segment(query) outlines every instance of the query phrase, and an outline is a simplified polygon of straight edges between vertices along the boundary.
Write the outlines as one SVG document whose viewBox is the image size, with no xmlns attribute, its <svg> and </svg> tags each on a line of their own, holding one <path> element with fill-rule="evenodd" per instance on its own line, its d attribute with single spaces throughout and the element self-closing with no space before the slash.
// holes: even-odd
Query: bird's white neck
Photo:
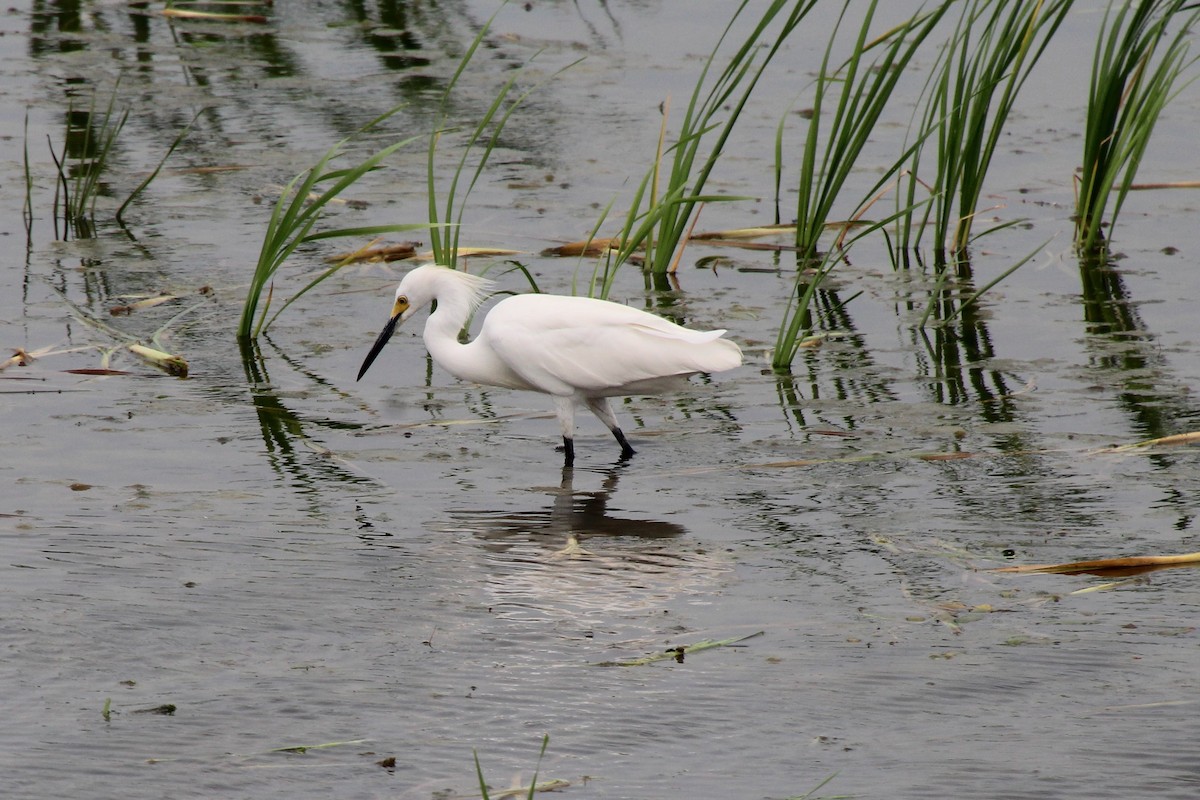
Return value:
<svg viewBox="0 0 1200 800">
<path fill-rule="evenodd" d="M 458 337 L 479 301 L 477 289 L 469 284 L 452 279 L 440 281 L 436 292 L 437 306 L 426 321 L 423 334 L 425 346 L 435 362 L 459 379 L 476 383 L 519 389 L 529 388 L 514 373 L 476 346 L 474 342 L 461 343 Z"/>
</svg>

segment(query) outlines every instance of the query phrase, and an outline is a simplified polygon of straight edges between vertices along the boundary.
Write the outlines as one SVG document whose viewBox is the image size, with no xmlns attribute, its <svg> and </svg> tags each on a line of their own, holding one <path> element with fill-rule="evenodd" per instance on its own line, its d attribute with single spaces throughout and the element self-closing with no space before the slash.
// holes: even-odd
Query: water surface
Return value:
<svg viewBox="0 0 1200 800">
<path fill-rule="evenodd" d="M 493 4 L 276 4 L 267 25 L 169 22 L 149 7 L 19 3 L 0 19 L 0 204 L 8 291 L 0 293 L 0 345 L 58 352 L 0 373 L 5 458 L 0 461 L 4 725 L 0 761 L 12 797 L 459 797 L 475 793 L 474 752 L 495 788 L 531 779 L 544 734 L 551 737 L 539 778 L 570 781 L 564 797 L 798 797 L 836 773 L 820 794 L 896 798 L 1195 797 L 1200 779 L 1194 758 L 1198 591 L 1192 570 L 1161 571 L 1102 589 L 1110 578 L 996 575 L 994 565 L 1198 551 L 1196 454 L 1186 447 L 1112 454 L 1103 448 L 1196 429 L 1200 352 L 1194 331 L 1194 198 L 1178 191 L 1133 195 L 1118 227 L 1119 260 L 1086 287 L 1070 246 L 1071 193 L 1097 3 L 1081 3 L 1064 28 L 1060 54 L 1023 97 L 990 185 L 996 218 L 1028 217 L 1028 224 L 982 240 L 972 263 L 979 286 L 1049 239 L 1051 244 L 956 325 L 914 333 L 932 282 L 918 270 L 896 273 L 879 242 L 856 249 L 824 295 L 823 345 L 802 352 L 789 378 L 771 373 L 769 352 L 796 266 L 783 254 L 691 246 L 674 290 L 650 291 L 633 268 L 620 275 L 615 297 L 700 327 L 726 327 L 747 352 L 747 365 L 667 398 L 632 398 L 618 409 L 638 456 L 626 465 L 600 424 L 581 418 L 576 469 L 564 474 L 544 398 L 461 384 L 427 361 L 416 326 L 402 330 L 363 383 L 353 377 L 385 315 L 401 264 L 349 268 L 283 314 L 246 360 L 231 335 L 270 207 L 285 181 L 363 123 L 405 98 L 411 106 L 361 149 L 429 131 L 438 93 Z M 536 255 L 545 246 L 587 236 L 604 205 L 640 180 L 656 141 L 664 97 L 679 110 L 720 28 L 723 4 L 662 2 L 508 6 L 455 101 L 456 119 L 475 120 L 506 73 L 534 56 L 529 81 L 586 58 L 533 93 L 468 204 L 463 243 L 514 248 L 546 290 L 570 292 L 593 264 Z M 714 179 L 716 188 L 761 199 L 707 208 L 700 227 L 755 225 L 772 219 L 770 152 L 779 116 L 799 106 L 825 35 L 816 20 L 781 56 Z M 110 91 L 120 74 L 118 96 L 131 108 L 92 238 L 56 239 L 50 213 L 55 181 L 45 137 L 61 142 L 66 112 Z M 353 193 L 366 206 L 338 211 L 339 222 L 421 221 L 425 212 L 425 152 L 420 142 Z M 1171 105 L 1143 169 L 1146 181 L 1176 178 L 1198 111 L 1192 88 Z M 110 214 L 197 113 L 196 126 L 119 230 Z M 159 342 L 191 363 L 187 380 L 167 376 L 122 349 L 166 326 Z M 738 644 L 633 668 L 598 665 L 761 632 Z M 280 290 L 296 291 L 331 247 L 300 253 L 280 275 Z M 26 144 L 35 181 L 32 238 L 21 223 Z M 163 291 L 182 299 L 125 317 L 108 309 Z M 106 364 L 130 375 L 65 373 Z M 728 258 L 716 271 L 694 266 L 716 252 Z"/>
</svg>

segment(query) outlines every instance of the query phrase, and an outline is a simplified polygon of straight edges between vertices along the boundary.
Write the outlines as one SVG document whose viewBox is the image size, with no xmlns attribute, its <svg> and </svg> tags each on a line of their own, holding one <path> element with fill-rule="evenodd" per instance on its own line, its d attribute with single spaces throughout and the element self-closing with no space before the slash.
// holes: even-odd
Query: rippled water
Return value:
<svg viewBox="0 0 1200 800">
<path fill-rule="evenodd" d="M 980 285 L 1053 236 L 1041 255 L 990 293 L 980 314 L 952 327 L 913 335 L 929 286 L 924 276 L 893 273 L 882 249 L 858 248 L 825 297 L 824 344 L 801 354 L 790 379 L 771 374 L 768 354 L 794 268 L 777 254 L 691 247 L 676 291 L 647 291 L 631 269 L 618 282 L 619 299 L 659 309 L 698 327 L 726 327 L 747 352 L 747 365 L 668 398 L 633 398 L 618 409 L 639 455 L 623 465 L 606 430 L 582 419 L 576 470 L 563 473 L 550 406 L 540 397 L 463 385 L 428 363 L 415 326 L 401 331 L 364 383 L 353 377 L 384 316 L 401 264 L 350 268 L 287 311 L 245 361 L 231 335 L 270 205 L 283 183 L 342 136 L 405 96 L 413 107 L 392 122 L 388 137 L 427 133 L 432 100 L 492 4 L 276 4 L 267 26 L 166 22 L 155 7 L 18 3 L 0 18 L 0 227 L 7 291 L 0 293 L 0 346 L 64 351 L 0 373 L 4 457 L 0 462 L 0 684 L 5 694 L 0 763 L 6 797 L 461 797 L 477 792 L 473 753 L 494 788 L 529 781 L 548 733 L 539 779 L 569 781 L 563 797 L 798 797 L 834 775 L 817 794 L 896 798 L 1195 798 L 1200 779 L 1191 750 L 1198 669 L 1196 573 L 1183 568 L 1127 579 L 991 574 L 994 565 L 1196 551 L 1199 470 L 1188 447 L 1114 453 L 1104 447 L 1197 429 L 1193 196 L 1181 193 L 1135 194 L 1117 231 L 1122 257 L 1086 303 L 1070 245 L 1071 186 L 1087 62 L 1062 56 L 1027 93 L 993 183 L 996 216 L 1031 216 L 1029 225 L 985 238 L 974 255 Z M 468 121 L 488 104 L 494 76 L 536 54 L 534 75 L 588 57 L 535 93 L 468 207 L 464 240 L 519 249 L 545 288 L 565 292 L 592 264 L 535 256 L 543 246 L 586 236 L 604 205 L 642 175 L 659 131 L 658 103 L 669 93 L 678 109 L 717 33 L 723 3 L 533 3 L 505 8 L 455 112 Z M 92 84 L 108 92 L 117 74 L 131 113 L 95 238 L 56 241 L 49 212 L 54 186 L 46 136 L 61 142 L 64 110 Z M 767 222 L 773 128 L 799 95 L 825 37 L 817 21 L 782 57 L 717 176 L 718 188 L 765 199 L 706 210 L 702 228 Z M 419 144 L 355 194 L 369 206 L 340 212 L 341 222 L 419 221 L 424 213 L 424 150 Z M 1178 177 L 1198 111 L 1193 87 L 1173 104 L 1144 168 L 1147 181 Z M 196 127 L 119 231 L 110 214 L 201 108 Z M 165 327 L 162 344 L 190 360 L 189 379 L 169 378 L 119 347 Z M 1062 51 L 1088 58 L 1098 6 L 1082 3 L 1068 22 Z M 31 247 L 21 221 L 24 146 L 36 177 Z M 639 666 L 611 667 L 705 639 L 737 643 Z M 183 300 L 120 318 L 108 308 L 166 290 Z M 294 292 L 326 250 L 299 255 L 282 279 Z M 715 272 L 690 266 L 716 252 L 730 259 Z M 105 363 L 129 375 L 68 374 Z"/>
</svg>

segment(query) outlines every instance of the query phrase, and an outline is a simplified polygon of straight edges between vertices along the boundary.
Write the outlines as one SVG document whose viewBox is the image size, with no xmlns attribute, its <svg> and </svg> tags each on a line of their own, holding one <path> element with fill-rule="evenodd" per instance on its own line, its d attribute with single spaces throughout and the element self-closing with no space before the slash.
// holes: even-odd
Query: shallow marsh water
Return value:
<svg viewBox="0 0 1200 800">
<path fill-rule="evenodd" d="M 1195 797 L 1200 598 L 1193 570 L 1162 571 L 1098 592 L 1109 578 L 989 574 L 991 566 L 1200 550 L 1195 530 L 1200 474 L 1191 448 L 1099 453 L 1106 446 L 1199 429 L 1195 196 L 1183 193 L 1135 194 L 1117 227 L 1120 258 L 1086 299 L 1069 245 L 1071 189 L 1097 3 L 1081 3 L 1069 20 L 1060 55 L 1025 94 L 992 182 L 998 218 L 1030 217 L 1030 224 L 985 238 L 974 254 L 979 286 L 1053 236 L 1043 253 L 988 295 L 979 314 L 924 338 L 911 332 L 931 283 L 917 271 L 896 274 L 878 245 L 855 249 L 824 302 L 864 293 L 828 319 L 833 335 L 800 356 L 788 380 L 770 373 L 768 353 L 795 268 L 781 255 L 691 246 L 676 291 L 648 291 L 632 268 L 618 281 L 618 297 L 701 327 L 726 327 L 747 352 L 747 365 L 668 398 L 634 398 L 620 408 L 638 457 L 618 466 L 613 442 L 595 420 L 581 420 L 577 468 L 565 475 L 553 447 L 557 428 L 543 398 L 462 385 L 428 363 L 415 327 L 403 329 L 362 384 L 353 377 L 385 314 L 400 265 L 349 268 L 285 313 L 245 362 L 231 335 L 270 205 L 280 186 L 339 139 L 405 96 L 413 103 L 375 143 L 427 132 L 437 91 L 491 4 L 277 4 L 266 27 L 166 22 L 150 6 L 17 4 L 0 18 L 0 240 L 4 247 L 0 342 L 5 348 L 91 347 L 0 372 L 4 458 L 0 463 L 0 678 L 7 713 L 0 731 L 0 768 L 7 797 L 459 797 L 475 792 L 473 751 L 494 787 L 530 780 L 544 733 L 551 739 L 539 778 L 570 781 L 564 797 L 796 797 L 837 773 L 820 794 L 889 798 Z M 537 53 L 537 75 L 587 57 L 533 95 L 468 206 L 463 242 L 516 248 L 547 290 L 568 291 L 592 264 L 536 256 L 541 247 L 586 236 L 603 206 L 646 169 L 667 94 L 679 108 L 723 21 L 721 3 L 535 3 L 505 8 L 456 110 L 466 121 L 488 104 L 497 76 Z M 109 92 L 118 73 L 131 113 L 95 238 L 56 242 L 50 220 L 53 168 L 42 141 L 60 141 L 69 95 L 92 85 Z M 771 136 L 781 113 L 799 99 L 825 35 L 818 24 L 783 53 L 716 178 L 720 189 L 763 199 L 706 210 L 701 227 L 717 229 L 769 221 Z M 424 213 L 424 152 L 420 143 L 354 194 L 368 207 L 340 212 L 340 222 L 420 221 Z M 1142 174 L 1146 181 L 1189 177 L 1196 88 L 1172 104 Z M 111 365 L 132 375 L 79 375 L 124 340 L 85 315 L 141 340 L 167 324 L 162 344 L 190 360 L 191 377 L 176 380 L 115 349 Z M 196 128 L 129 216 L 132 239 L 109 222 L 112 210 L 202 107 Z M 596 665 L 763 631 L 742 643 L 636 668 Z M 26 108 L 37 213 L 28 252 L 21 217 Z M 184 300 L 118 318 L 107 309 L 166 290 Z M 330 248 L 298 255 L 285 277 L 294 291 Z M 691 266 L 711 253 L 729 257 L 715 272 Z M 588 553 L 562 554 L 571 534 Z M 169 703 L 175 714 L 136 713 Z"/>
</svg>

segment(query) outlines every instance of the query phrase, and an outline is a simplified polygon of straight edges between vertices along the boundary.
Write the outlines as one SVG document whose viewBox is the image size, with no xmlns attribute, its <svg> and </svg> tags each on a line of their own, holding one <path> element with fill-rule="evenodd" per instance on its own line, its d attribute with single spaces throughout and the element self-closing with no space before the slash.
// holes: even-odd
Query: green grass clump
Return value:
<svg viewBox="0 0 1200 800">
<path fill-rule="evenodd" d="M 347 137 L 328 150 L 315 165 L 297 175 L 287 185 L 273 208 L 237 328 L 237 337 L 244 340 L 256 338 L 268 324 L 266 315 L 271 303 L 270 291 L 264 302 L 261 295 L 271 286 L 275 273 L 300 245 L 319 240 L 351 236 L 368 236 L 413 230 L 425 225 L 404 224 L 343 228 L 313 232 L 328 204 L 338 198 L 343 191 L 374 170 L 392 153 L 414 141 L 416 137 L 399 140 L 349 168 L 334 168 L 330 164 L 343 154 L 347 143 L 354 137 Z M 397 106 L 363 126 L 356 135 L 367 132 L 399 111 L 404 106 Z M 335 271 L 335 266 L 304 287 L 289 303 L 308 291 Z"/>
<path fill-rule="evenodd" d="M 1077 193 L 1075 236 L 1077 248 L 1086 255 L 1102 251 L 1106 244 L 1102 227 L 1111 204 L 1107 220 L 1113 226 L 1124 203 L 1161 112 L 1177 91 L 1176 82 L 1197 59 L 1188 55 L 1193 28 L 1200 14 L 1191 0 L 1145 0 L 1136 4 L 1114 0 L 1107 8 L 1095 51 L 1089 91 L 1082 164 Z"/>
<path fill-rule="evenodd" d="M 440 209 L 435 165 L 438 145 L 447 128 L 451 95 L 489 30 L 495 15 L 478 32 L 459 62 L 455 72 L 442 93 L 434 129 L 429 136 L 427 162 L 428 222 L 344 228 L 322 231 L 314 230 L 327 205 L 367 174 L 379 168 L 387 157 L 421 137 L 411 137 L 395 142 L 349 168 L 334 168 L 331 163 L 341 156 L 352 136 L 337 143 L 313 166 L 291 180 L 273 209 L 237 330 L 239 339 L 255 339 L 286 307 L 342 268 L 339 263 L 320 273 L 291 298 L 270 319 L 266 315 L 271 303 L 270 285 L 276 272 L 300 245 L 320 240 L 352 236 L 365 236 L 428 229 L 435 262 L 453 268 L 457 263 L 462 217 L 466 199 L 483 172 L 505 126 L 519 105 L 540 83 L 509 101 L 521 72 L 513 72 L 468 135 L 443 200 L 444 204 Z M 361 136 L 401 110 L 401 104 L 372 121 L 354 135 Z M 465 190 L 459 184 L 469 172 Z M 472 154 L 477 154 L 473 168 L 469 167 Z"/>
<path fill-rule="evenodd" d="M 644 249 L 646 269 L 659 276 L 673 270 L 694 211 L 700 203 L 743 199 L 722 195 L 704 195 L 704 188 L 741 113 L 771 60 L 818 0 L 772 0 L 710 86 L 708 80 L 721 50 L 750 1 L 744 0 L 736 8 L 717 43 L 706 60 L 692 92 L 675 142 L 664 154 L 662 147 L 667 121 L 664 117 L 663 131 L 653 163 L 635 191 L 619 239 L 620 244 L 606 272 L 600 294 L 607 297 L 616 269 L 640 249 Z M 771 26 L 778 24 L 776 32 L 769 38 Z M 702 148 L 711 141 L 706 157 Z M 664 103 L 665 118 L 670 103 Z"/>
<path fill-rule="evenodd" d="M 802 260 L 817 260 L 818 240 L 825 229 L 833 208 L 904 71 L 952 3 L 944 2 L 929 11 L 919 12 L 900 25 L 872 39 L 870 33 L 878 1 L 868 3 L 848 58 L 837 67 L 832 67 L 833 54 L 841 29 L 851 10 L 852 0 L 846 0 L 829 39 L 815 84 L 813 104 L 799 169 L 795 243 Z M 869 191 L 859 209 L 870 203 L 899 167 L 899 161 Z M 782 173 L 782 122 L 776 140 L 776 175 Z M 828 121 L 822 116 L 835 88 L 838 96 Z M 870 62 L 868 53 L 882 49 L 880 57 Z"/>
<path fill-rule="evenodd" d="M 970 242 L 984 182 L 1001 135 L 1019 91 L 1072 6 L 1074 0 L 973 0 L 963 4 L 960 16 L 927 86 L 924 115 L 911 163 L 907 202 L 913 210 L 924 145 L 931 140 L 936 144 L 936 175 L 929 186 L 934 199 L 914 232 L 912 213 L 905 215 L 901 233 L 902 246 L 907 250 L 917 244 L 932 214 L 936 253 L 940 264 L 947 250 L 961 257 Z"/>
<path fill-rule="evenodd" d="M 846 0 L 825 50 L 815 86 L 813 106 L 800 165 L 795 239 L 799 269 L 779 328 L 771 365 L 776 371 L 787 371 L 812 330 L 810 306 L 820 287 L 852 244 L 896 221 L 908 211 L 904 209 L 878 221 L 860 219 L 898 172 L 903 157 L 880 177 L 843 227 L 835 247 L 821 254 L 817 245 L 835 205 L 894 91 L 898 79 L 949 8 L 948 2 L 913 15 L 901 24 L 872 39 L 871 30 L 878 1 L 868 3 L 848 58 L 835 68 L 833 54 L 843 22 L 847 19 L 853 2 Z M 777 201 L 783 159 L 782 122 L 776 136 Z M 835 88 L 838 94 L 828 120 L 821 115 Z M 872 51 L 880 54 L 870 61 Z"/>
</svg>

